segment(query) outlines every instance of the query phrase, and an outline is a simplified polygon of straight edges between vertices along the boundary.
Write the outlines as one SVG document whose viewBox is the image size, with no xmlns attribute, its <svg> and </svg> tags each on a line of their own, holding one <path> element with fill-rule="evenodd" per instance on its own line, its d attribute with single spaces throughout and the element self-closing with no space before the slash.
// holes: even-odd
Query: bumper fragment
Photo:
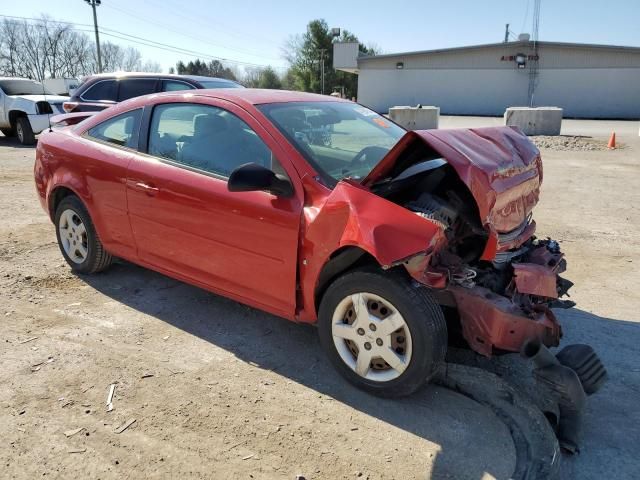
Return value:
<svg viewBox="0 0 640 480">
<path fill-rule="evenodd" d="M 514 272 L 514 278 L 517 291 L 524 294 L 528 294 L 551 298 L 558 298 L 557 275 L 555 271 L 545 266 L 531 263 L 513 264 Z"/>
<path fill-rule="evenodd" d="M 457 302 L 464 338 L 475 351 L 486 356 L 491 356 L 496 349 L 515 352 L 520 350 L 527 341 L 536 339 L 546 346 L 557 346 L 562 335 L 562 330 L 555 316 L 550 309 L 540 306 L 534 311 L 527 314 L 517 305 L 507 298 L 496 294 L 487 288 L 476 286 L 472 288 L 468 288 L 457 286 L 448 287 Z"/>
</svg>

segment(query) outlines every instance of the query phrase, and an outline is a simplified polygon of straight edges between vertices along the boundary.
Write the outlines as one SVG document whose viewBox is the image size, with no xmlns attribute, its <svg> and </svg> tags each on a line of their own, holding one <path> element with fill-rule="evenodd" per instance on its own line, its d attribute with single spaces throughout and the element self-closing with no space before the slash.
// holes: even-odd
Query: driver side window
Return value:
<svg viewBox="0 0 640 480">
<path fill-rule="evenodd" d="M 269 168 L 278 173 L 284 172 L 270 150 L 253 129 L 237 116 L 223 109 L 206 105 L 174 103 L 158 105 L 154 108 L 149 132 L 148 153 L 188 168 L 198 170 L 227 178 L 233 170 L 246 163 L 255 163 Z"/>
</svg>

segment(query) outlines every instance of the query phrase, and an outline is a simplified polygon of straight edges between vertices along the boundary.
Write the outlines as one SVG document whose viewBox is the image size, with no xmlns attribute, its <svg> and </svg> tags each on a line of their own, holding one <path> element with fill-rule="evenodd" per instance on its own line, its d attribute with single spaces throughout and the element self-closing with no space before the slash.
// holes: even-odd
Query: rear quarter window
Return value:
<svg viewBox="0 0 640 480">
<path fill-rule="evenodd" d="M 138 140 L 142 109 L 136 109 L 111 118 L 89 129 L 84 135 L 89 138 L 116 145 L 122 147 L 136 149 L 138 145 Z"/>
<path fill-rule="evenodd" d="M 157 80 L 156 78 L 145 78 L 143 79 L 128 79 L 120 80 L 118 97 L 118 101 L 123 101 L 132 98 L 153 93 L 155 92 Z"/>
<path fill-rule="evenodd" d="M 163 92 L 174 91 L 179 91 L 184 90 L 195 89 L 195 87 L 182 81 L 165 80 L 163 81 L 162 90 Z"/>
<path fill-rule="evenodd" d="M 115 80 L 102 80 L 104 81 L 99 81 L 88 87 L 86 91 L 81 94 L 81 98 L 84 100 L 97 101 L 116 101 L 117 97 L 117 85 Z"/>
</svg>

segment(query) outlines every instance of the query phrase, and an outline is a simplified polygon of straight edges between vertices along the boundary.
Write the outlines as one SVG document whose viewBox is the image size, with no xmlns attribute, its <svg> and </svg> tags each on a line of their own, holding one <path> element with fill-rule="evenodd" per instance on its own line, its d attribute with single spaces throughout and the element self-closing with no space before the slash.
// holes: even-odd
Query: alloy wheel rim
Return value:
<svg viewBox="0 0 640 480">
<path fill-rule="evenodd" d="M 24 139 L 24 134 L 23 129 L 20 123 L 18 122 L 16 125 L 16 133 L 19 140 L 21 143 Z"/>
<path fill-rule="evenodd" d="M 411 361 L 412 351 L 412 338 L 407 324 L 401 313 L 387 300 L 377 295 L 367 292 L 359 292 L 346 297 L 337 305 L 332 318 L 332 337 L 337 351 L 344 363 L 363 379 L 379 382 L 386 382 L 398 378 L 406 369 Z"/>
<path fill-rule="evenodd" d="M 76 212 L 70 209 L 63 211 L 60 217 L 58 226 L 61 244 L 66 254 L 74 263 L 79 264 L 83 263 L 86 259 L 88 255 L 88 244 L 86 228 L 82 221 Z"/>
</svg>

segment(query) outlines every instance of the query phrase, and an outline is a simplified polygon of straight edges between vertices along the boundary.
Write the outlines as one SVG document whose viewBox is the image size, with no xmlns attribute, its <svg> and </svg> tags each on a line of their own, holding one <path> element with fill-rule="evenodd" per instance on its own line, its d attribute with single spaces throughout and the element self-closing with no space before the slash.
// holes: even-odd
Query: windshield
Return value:
<svg viewBox="0 0 640 480">
<path fill-rule="evenodd" d="M 399 140 L 406 132 L 400 127 L 375 112 L 357 104 L 351 103 L 326 101 L 328 102 L 298 102 L 267 104 L 259 106 L 261 110 L 323 176 L 338 180 L 348 177 L 359 179 L 366 177 L 373 168 Z"/>
<path fill-rule="evenodd" d="M 204 89 L 230 88 L 244 88 L 243 86 L 237 83 L 231 81 L 219 80 L 209 80 L 205 81 L 201 80 L 198 80 L 198 83 L 200 83 Z"/>
<path fill-rule="evenodd" d="M 44 87 L 42 83 L 33 80 L 23 79 L 17 79 L 15 80 L 0 80 L 0 87 L 6 95 L 41 95 L 45 94 L 49 95 L 53 95 L 53 93 Z"/>
</svg>

